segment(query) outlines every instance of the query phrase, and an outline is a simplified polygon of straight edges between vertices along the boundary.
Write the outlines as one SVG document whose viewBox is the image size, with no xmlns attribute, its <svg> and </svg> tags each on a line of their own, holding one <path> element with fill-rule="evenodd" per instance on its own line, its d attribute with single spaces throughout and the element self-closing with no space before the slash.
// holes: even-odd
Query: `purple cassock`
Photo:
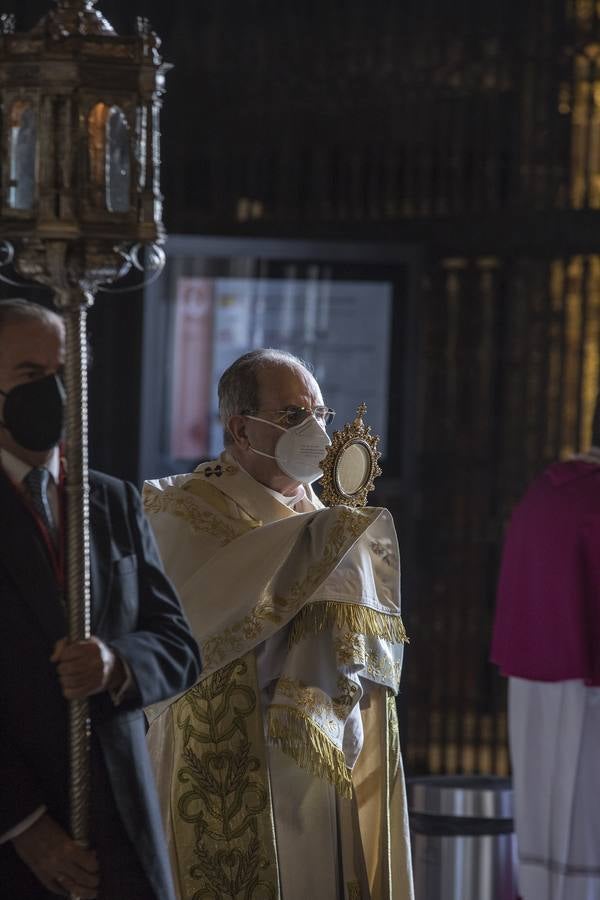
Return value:
<svg viewBox="0 0 600 900">
<path fill-rule="evenodd" d="M 540 681 L 559 681 L 581 678 L 588 685 L 600 686 L 600 453 L 598 463 L 579 458 L 550 466 L 531 486 L 513 514 L 506 536 L 499 583 L 491 657 L 505 675 Z"/>
</svg>

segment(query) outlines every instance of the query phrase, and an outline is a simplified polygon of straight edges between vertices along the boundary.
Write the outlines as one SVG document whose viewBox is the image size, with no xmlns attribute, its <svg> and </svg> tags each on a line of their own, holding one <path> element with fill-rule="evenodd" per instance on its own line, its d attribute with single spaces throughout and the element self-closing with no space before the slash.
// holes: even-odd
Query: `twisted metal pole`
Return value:
<svg viewBox="0 0 600 900">
<path fill-rule="evenodd" d="M 66 558 L 65 581 L 68 616 L 68 637 L 71 642 L 89 639 L 91 626 L 89 494 L 88 475 L 88 441 L 87 338 L 86 328 L 87 310 L 93 301 L 93 294 L 78 287 L 57 291 L 56 304 L 63 310 L 66 326 L 65 386 L 67 397 L 66 405 L 65 480 L 66 502 Z M 70 760 L 70 825 L 72 838 L 87 847 L 89 839 L 90 771 L 90 725 L 89 700 L 70 700 L 69 742 Z"/>
</svg>

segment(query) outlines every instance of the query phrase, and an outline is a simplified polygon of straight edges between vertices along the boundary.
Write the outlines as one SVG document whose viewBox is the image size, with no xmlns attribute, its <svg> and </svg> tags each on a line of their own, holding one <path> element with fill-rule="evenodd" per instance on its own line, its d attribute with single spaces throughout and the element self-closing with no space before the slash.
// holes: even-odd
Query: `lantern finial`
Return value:
<svg viewBox="0 0 600 900">
<path fill-rule="evenodd" d="M 0 34 L 15 34 L 16 18 L 14 14 L 0 14 Z"/>
<path fill-rule="evenodd" d="M 53 0 L 56 4 L 56 9 L 49 11 L 38 23 L 33 30 L 32 34 L 45 34 L 55 39 L 65 38 L 71 35 L 112 35 L 116 34 L 115 30 L 99 11 L 94 9 L 97 0 Z"/>
</svg>

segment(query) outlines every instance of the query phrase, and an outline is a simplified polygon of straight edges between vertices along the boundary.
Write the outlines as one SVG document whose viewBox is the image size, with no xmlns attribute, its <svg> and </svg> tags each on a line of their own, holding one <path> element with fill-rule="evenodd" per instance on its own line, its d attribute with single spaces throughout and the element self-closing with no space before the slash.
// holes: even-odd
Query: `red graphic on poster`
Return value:
<svg viewBox="0 0 600 900">
<path fill-rule="evenodd" d="M 182 459 L 199 459 L 209 454 L 209 424 L 212 382 L 213 313 L 214 308 L 212 279 L 181 277 L 177 283 L 174 336 L 171 441 L 171 457 Z"/>
</svg>

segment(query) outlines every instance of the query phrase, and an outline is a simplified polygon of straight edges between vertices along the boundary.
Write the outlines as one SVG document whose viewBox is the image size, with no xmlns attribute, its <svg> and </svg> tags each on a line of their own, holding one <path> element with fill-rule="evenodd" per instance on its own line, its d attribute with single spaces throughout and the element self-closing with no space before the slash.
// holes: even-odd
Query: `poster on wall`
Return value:
<svg viewBox="0 0 600 900">
<path fill-rule="evenodd" d="M 210 446 L 209 423 L 206 413 L 212 403 L 212 363 L 213 341 L 214 285 L 212 279 L 179 277 L 177 284 L 174 318 L 174 341 L 170 432 L 171 454 L 174 458 L 189 459 L 200 459 L 208 455 Z"/>
<path fill-rule="evenodd" d="M 213 378 L 215 385 L 223 369 L 244 352 L 257 347 L 273 347 L 289 351 L 309 363 L 322 389 L 325 403 L 336 410 L 335 428 L 354 418 L 358 404 L 364 400 L 368 407 L 368 421 L 376 432 L 385 437 L 387 412 L 388 376 L 392 287 L 386 282 L 315 281 L 296 279 L 267 279 L 257 280 L 224 278 L 215 280 L 215 322 L 217 333 L 214 359 Z M 244 328 L 231 335 L 236 340 L 228 341 L 228 332 L 220 329 L 221 316 L 226 320 L 232 315 L 232 297 L 243 317 Z M 213 453 L 223 445 L 215 392 L 213 394 L 211 445 Z"/>
</svg>

